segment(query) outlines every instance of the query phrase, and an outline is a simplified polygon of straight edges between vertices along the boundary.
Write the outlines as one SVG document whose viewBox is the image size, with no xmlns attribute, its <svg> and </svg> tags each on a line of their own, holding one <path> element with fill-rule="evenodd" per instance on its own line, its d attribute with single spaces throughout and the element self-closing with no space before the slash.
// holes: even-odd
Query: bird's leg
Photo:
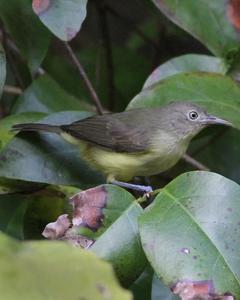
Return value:
<svg viewBox="0 0 240 300">
<path fill-rule="evenodd" d="M 140 192 L 144 192 L 142 193 L 147 194 L 153 191 L 151 186 L 140 185 L 128 183 L 120 181 L 115 180 L 111 180 L 113 181 L 110 181 L 110 183 L 121 187 L 130 189 L 135 190 Z"/>
</svg>

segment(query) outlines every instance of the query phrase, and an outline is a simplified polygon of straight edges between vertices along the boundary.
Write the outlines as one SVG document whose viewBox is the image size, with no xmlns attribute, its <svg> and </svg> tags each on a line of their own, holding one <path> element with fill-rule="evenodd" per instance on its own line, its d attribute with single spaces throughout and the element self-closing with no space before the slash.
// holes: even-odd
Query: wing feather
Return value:
<svg viewBox="0 0 240 300">
<path fill-rule="evenodd" d="M 126 118 L 122 117 L 123 113 L 119 119 L 117 114 L 107 114 L 100 116 L 95 116 L 78 121 L 73 123 L 69 125 L 65 125 L 61 126 L 61 129 L 74 137 L 78 139 L 84 140 L 97 145 L 119 152 L 141 152 L 146 150 L 147 142 L 148 142 L 146 137 L 145 130 L 141 125 L 134 127 L 133 126 L 132 122 L 129 122 L 129 117 L 126 113 Z"/>
</svg>

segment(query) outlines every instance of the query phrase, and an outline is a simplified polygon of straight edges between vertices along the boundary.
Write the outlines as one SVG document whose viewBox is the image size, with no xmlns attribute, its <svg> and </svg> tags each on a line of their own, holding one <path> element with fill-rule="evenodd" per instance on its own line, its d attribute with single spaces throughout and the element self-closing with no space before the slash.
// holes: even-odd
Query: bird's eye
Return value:
<svg viewBox="0 0 240 300">
<path fill-rule="evenodd" d="M 198 113 L 196 111 L 193 111 L 189 112 L 189 118 L 192 120 L 196 120 L 198 117 Z"/>
</svg>

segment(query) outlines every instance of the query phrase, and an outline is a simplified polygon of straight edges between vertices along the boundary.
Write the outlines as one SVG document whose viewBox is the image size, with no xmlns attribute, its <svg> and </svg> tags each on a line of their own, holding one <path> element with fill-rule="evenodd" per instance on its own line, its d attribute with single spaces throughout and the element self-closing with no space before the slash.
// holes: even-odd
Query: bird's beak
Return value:
<svg viewBox="0 0 240 300">
<path fill-rule="evenodd" d="M 209 115 L 205 117 L 203 121 L 204 121 L 204 123 L 208 125 L 208 124 L 211 125 L 211 124 L 222 125 L 231 126 L 232 128 L 233 124 L 232 123 L 226 120 L 216 117 L 212 115 Z"/>
</svg>

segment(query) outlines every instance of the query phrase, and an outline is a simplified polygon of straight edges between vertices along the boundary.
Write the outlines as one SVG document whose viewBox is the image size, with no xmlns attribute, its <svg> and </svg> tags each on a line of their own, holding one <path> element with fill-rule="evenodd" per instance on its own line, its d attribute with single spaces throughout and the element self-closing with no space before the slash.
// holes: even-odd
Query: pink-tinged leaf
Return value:
<svg viewBox="0 0 240 300">
<path fill-rule="evenodd" d="M 213 283 L 211 280 L 207 281 L 191 281 L 185 280 L 187 281 L 182 281 L 177 283 L 173 288 L 173 293 L 177 295 L 182 299 L 180 300 L 234 300 L 234 297 L 230 293 L 226 293 L 222 295 L 216 294 L 214 292 L 214 288 Z"/>
<path fill-rule="evenodd" d="M 229 0 L 227 7 L 227 14 L 230 21 L 233 26 L 238 30 L 240 30 L 240 0 Z"/>
<path fill-rule="evenodd" d="M 33 0 L 32 4 L 33 10 L 48 29 L 61 40 L 68 41 L 74 38 L 79 31 L 84 20 L 86 16 L 86 12 L 87 0 L 67 0 L 69 1 L 61 0 Z"/>
<path fill-rule="evenodd" d="M 49 8 L 50 4 L 50 0 L 33 0 L 32 5 L 33 10 L 38 16 L 43 13 Z"/>
<path fill-rule="evenodd" d="M 84 226 L 93 230 L 97 230 L 102 224 L 104 215 L 103 214 L 103 208 L 105 207 L 107 199 L 107 193 L 104 186 L 97 186 L 97 187 L 83 191 L 77 194 L 71 198 L 71 203 L 73 206 L 73 218 L 72 222 L 74 226 Z"/>
</svg>

